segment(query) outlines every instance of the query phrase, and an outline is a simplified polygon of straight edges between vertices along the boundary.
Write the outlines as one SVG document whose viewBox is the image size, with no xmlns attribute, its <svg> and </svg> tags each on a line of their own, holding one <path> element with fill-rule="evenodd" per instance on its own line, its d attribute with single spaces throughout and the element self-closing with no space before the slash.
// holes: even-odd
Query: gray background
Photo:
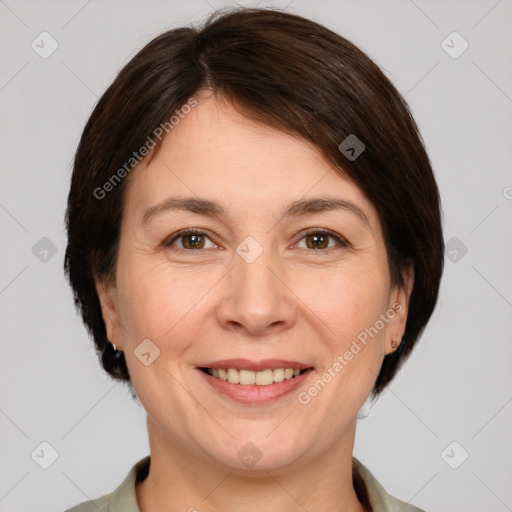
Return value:
<svg viewBox="0 0 512 512">
<path fill-rule="evenodd" d="M 365 419 L 359 421 L 354 453 L 392 494 L 429 511 L 512 511 L 512 346 L 510 333 L 512 314 L 512 177 L 511 173 L 512 99 L 512 1 L 423 1 L 282 1 L 262 3 L 244 2 L 240 4 L 287 6 L 290 11 L 317 20 L 356 43 L 380 65 L 409 102 L 427 145 L 442 193 L 446 242 L 450 241 L 438 308 L 411 358 Z M 136 461 L 149 453 L 144 410 L 131 400 L 126 388 L 104 376 L 74 306 L 61 269 L 66 242 L 63 219 L 73 153 L 92 107 L 120 69 L 143 44 L 169 28 L 203 20 L 210 11 L 232 2 L 200 1 L 28 1 L 0 0 L 0 43 L 1 175 L 0 208 L 1 235 L 0 298 L 2 325 L 0 369 L 0 511 L 57 511 L 112 491 Z M 49 32 L 60 46 L 45 60 L 30 47 L 43 30 Z M 440 44 L 455 30 L 469 43 L 469 49 L 454 59 Z M 30 456 L 46 440 L 59 455 L 51 466 L 43 470 Z M 452 54 L 461 50 L 462 41 L 448 38 Z M 57 252 L 44 254 L 45 237 L 52 241 Z M 455 470 L 461 459 L 465 449 L 470 457 Z"/>
</svg>

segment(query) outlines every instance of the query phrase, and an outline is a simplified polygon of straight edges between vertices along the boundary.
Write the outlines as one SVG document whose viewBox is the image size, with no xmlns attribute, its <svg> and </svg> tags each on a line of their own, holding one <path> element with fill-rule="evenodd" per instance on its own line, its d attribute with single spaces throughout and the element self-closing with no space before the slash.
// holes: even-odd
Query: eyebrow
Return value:
<svg viewBox="0 0 512 512">
<path fill-rule="evenodd" d="M 151 219 L 168 211 L 182 210 L 206 216 L 213 217 L 217 216 L 224 217 L 228 217 L 232 216 L 229 211 L 218 202 L 195 197 L 170 197 L 155 205 L 150 207 L 144 211 L 141 217 L 141 224 L 145 224 Z M 363 210 L 353 202 L 341 198 L 323 197 L 316 197 L 308 199 L 303 199 L 295 201 L 286 206 L 281 213 L 281 218 L 297 217 L 309 214 L 335 210 L 345 210 L 351 212 L 356 216 L 368 227 L 370 227 L 370 223 L 367 216 Z"/>
</svg>

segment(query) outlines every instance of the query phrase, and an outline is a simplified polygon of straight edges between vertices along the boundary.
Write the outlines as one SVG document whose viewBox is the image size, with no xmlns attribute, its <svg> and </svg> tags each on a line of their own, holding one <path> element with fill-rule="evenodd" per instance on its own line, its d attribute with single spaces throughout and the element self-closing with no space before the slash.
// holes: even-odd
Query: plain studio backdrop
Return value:
<svg viewBox="0 0 512 512">
<path fill-rule="evenodd" d="M 500 512 L 512 509 L 512 340 L 512 238 L 512 1 L 469 1 L 383 0 L 324 1 L 288 0 L 263 3 L 243 2 L 239 5 L 288 7 L 289 11 L 318 21 L 355 43 L 377 62 L 410 104 L 430 155 L 442 195 L 447 253 L 438 307 L 410 359 L 358 427 L 354 452 L 391 494 L 429 511 Z M 0 0 L 0 110 L 1 171 L 0 212 L 1 231 L 0 302 L 2 320 L 0 388 L 0 511 L 55 512 L 114 490 L 135 462 L 149 453 L 144 409 L 131 399 L 126 388 L 103 373 L 74 305 L 62 271 L 65 247 L 64 216 L 73 154 L 91 109 L 124 64 L 150 39 L 171 28 L 201 21 L 216 8 L 235 4 L 213 0 L 175 1 L 30 1 Z"/>
</svg>

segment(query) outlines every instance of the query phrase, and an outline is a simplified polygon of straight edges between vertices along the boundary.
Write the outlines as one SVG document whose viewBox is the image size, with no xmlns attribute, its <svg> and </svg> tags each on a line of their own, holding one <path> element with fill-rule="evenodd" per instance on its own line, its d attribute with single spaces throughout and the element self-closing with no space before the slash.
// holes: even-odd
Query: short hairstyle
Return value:
<svg viewBox="0 0 512 512">
<path fill-rule="evenodd" d="M 125 65 L 97 103 L 84 129 L 75 155 L 66 212 L 67 244 L 64 269 L 74 294 L 74 301 L 94 342 L 104 368 L 114 379 L 131 383 L 124 353 L 113 349 L 107 337 L 94 278 L 114 283 L 124 198 L 131 168 L 126 166 L 135 151 L 147 144 L 159 126 L 169 126 L 169 119 L 196 94 L 206 89 L 230 101 L 240 113 L 248 118 L 307 140 L 315 146 L 341 175 L 347 176 L 365 193 L 377 210 L 382 226 L 392 284 L 403 286 L 403 271 L 412 264 L 414 279 L 405 331 L 398 349 L 385 357 L 371 394 L 376 398 L 391 380 L 420 337 L 436 305 L 444 262 L 444 249 L 439 192 L 427 153 L 415 122 L 404 99 L 375 63 L 352 43 L 318 23 L 275 8 L 265 9 L 243 7 L 214 12 L 201 27 L 190 26 L 172 29 L 154 38 Z M 351 134 L 364 144 L 364 151 L 356 158 L 348 158 L 338 147 Z M 148 159 L 155 155 L 162 143 L 156 139 Z"/>
</svg>

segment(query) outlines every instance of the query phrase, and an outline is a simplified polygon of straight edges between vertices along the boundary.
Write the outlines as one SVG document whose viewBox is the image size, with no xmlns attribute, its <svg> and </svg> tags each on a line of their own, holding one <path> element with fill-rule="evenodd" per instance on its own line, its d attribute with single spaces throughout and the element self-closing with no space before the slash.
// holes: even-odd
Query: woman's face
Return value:
<svg viewBox="0 0 512 512">
<path fill-rule="evenodd" d="M 392 351 L 390 342 L 401 339 L 406 323 L 406 293 L 391 286 L 383 235 L 376 210 L 355 183 L 339 175 L 309 143 L 242 117 L 228 104 L 205 94 L 196 97 L 200 102 L 169 132 L 158 154 L 148 165 L 143 162 L 130 175 L 123 216 L 115 287 L 98 287 L 108 336 L 125 355 L 134 388 L 147 413 L 151 445 L 172 446 L 194 460 L 232 468 L 276 469 L 291 464 L 305 463 L 328 453 L 351 450 L 357 413 L 371 391 L 385 355 Z M 201 368 L 230 368 L 229 380 L 242 379 L 244 383 L 257 379 L 262 385 L 234 383 L 205 373 Z M 189 208 L 172 207 L 171 200 L 189 200 Z M 290 379 L 288 368 L 304 370 L 299 376 Z M 338 207 L 324 208 L 321 200 L 338 202 Z M 193 234 L 177 234 L 188 228 Z"/>
</svg>

